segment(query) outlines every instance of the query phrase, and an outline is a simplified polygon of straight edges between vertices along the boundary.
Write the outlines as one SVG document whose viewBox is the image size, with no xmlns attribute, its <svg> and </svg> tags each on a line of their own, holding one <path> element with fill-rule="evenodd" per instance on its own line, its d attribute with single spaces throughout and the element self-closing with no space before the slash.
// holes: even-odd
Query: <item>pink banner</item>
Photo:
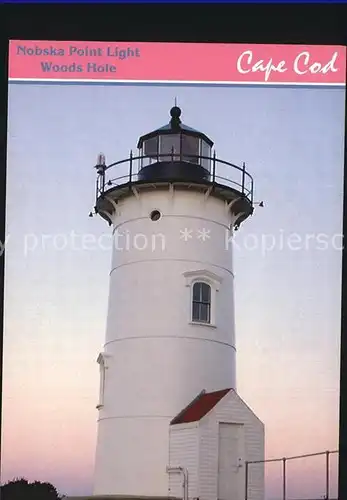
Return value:
<svg viewBox="0 0 347 500">
<path fill-rule="evenodd" d="M 346 81 L 346 47 L 336 46 L 262 45 L 235 44 L 179 43 L 96 42 L 50 41 L 10 41 L 9 56 L 9 81 L 20 81 L 111 82 L 175 83 L 236 84 L 344 85 Z"/>
</svg>

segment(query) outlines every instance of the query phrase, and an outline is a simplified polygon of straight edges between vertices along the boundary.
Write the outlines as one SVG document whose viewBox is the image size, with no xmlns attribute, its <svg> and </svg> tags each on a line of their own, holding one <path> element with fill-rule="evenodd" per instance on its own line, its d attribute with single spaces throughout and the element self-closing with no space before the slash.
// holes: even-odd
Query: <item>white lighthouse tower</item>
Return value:
<svg viewBox="0 0 347 500">
<path fill-rule="evenodd" d="M 100 392 L 98 406 L 98 427 L 94 489 L 94 496 L 169 497 L 206 500 L 241 500 L 245 498 L 245 481 L 247 476 L 247 500 L 263 500 L 264 486 L 263 465 L 245 463 L 264 460 L 264 426 L 236 393 L 236 358 L 234 304 L 234 277 L 232 263 L 232 233 L 253 211 L 253 180 L 245 169 L 218 159 L 212 151 L 213 143 L 205 134 L 181 124 L 181 110 L 174 106 L 169 124 L 141 137 L 138 142 L 138 154 L 107 166 L 103 155 L 98 156 L 96 212 L 113 227 L 114 243 L 111 269 L 106 339 L 103 350 L 98 357 L 100 369 Z"/>
</svg>

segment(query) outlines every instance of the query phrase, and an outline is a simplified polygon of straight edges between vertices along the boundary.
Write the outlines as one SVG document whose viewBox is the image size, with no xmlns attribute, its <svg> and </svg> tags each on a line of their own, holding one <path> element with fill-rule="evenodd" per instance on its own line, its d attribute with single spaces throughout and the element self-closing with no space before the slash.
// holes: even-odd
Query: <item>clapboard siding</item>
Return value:
<svg viewBox="0 0 347 500">
<path fill-rule="evenodd" d="M 189 499 L 194 499 L 198 497 L 198 470 L 199 448 L 199 433 L 198 422 L 195 423 L 174 425 L 170 427 L 169 467 L 183 467 L 187 469 L 188 473 L 188 493 Z M 169 497 L 175 497 L 182 498 L 182 476 L 177 473 L 169 473 Z"/>
<path fill-rule="evenodd" d="M 227 396 L 220 401 L 211 412 L 200 421 L 200 500 L 217 500 L 218 477 L 218 426 L 219 422 L 239 423 L 244 425 L 245 433 L 245 456 L 243 457 L 243 462 L 247 461 L 264 460 L 264 425 L 254 414 L 235 392 L 231 391 Z M 264 464 L 253 464 L 249 466 L 249 477 L 248 500 L 264 500 Z"/>
</svg>

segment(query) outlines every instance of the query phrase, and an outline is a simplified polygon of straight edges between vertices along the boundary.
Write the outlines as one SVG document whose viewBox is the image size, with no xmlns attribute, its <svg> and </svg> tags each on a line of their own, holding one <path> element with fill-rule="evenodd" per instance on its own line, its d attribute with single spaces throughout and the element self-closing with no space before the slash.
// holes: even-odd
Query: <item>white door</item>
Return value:
<svg viewBox="0 0 347 500">
<path fill-rule="evenodd" d="M 244 493 L 244 480 L 245 476 L 244 467 L 244 430 L 242 425 L 238 424 L 224 423 L 219 423 L 219 430 L 218 468 L 218 500 L 242 500 Z"/>
</svg>

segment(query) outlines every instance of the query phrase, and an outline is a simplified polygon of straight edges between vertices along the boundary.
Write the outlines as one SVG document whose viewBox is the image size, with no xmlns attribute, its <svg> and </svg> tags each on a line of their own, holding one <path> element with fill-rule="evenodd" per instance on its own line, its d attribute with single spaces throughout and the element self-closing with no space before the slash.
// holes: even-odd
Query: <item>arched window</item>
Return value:
<svg viewBox="0 0 347 500">
<path fill-rule="evenodd" d="M 190 323 L 204 325 L 210 327 L 216 327 L 217 313 L 217 295 L 223 278 L 214 273 L 209 270 L 203 269 L 198 270 L 183 272 L 185 279 L 185 284 L 189 289 L 189 308 L 189 315 L 187 319 Z"/>
<path fill-rule="evenodd" d="M 209 284 L 202 282 L 195 282 L 193 286 L 192 295 L 192 321 L 194 322 L 211 323 L 211 288 Z"/>
</svg>

